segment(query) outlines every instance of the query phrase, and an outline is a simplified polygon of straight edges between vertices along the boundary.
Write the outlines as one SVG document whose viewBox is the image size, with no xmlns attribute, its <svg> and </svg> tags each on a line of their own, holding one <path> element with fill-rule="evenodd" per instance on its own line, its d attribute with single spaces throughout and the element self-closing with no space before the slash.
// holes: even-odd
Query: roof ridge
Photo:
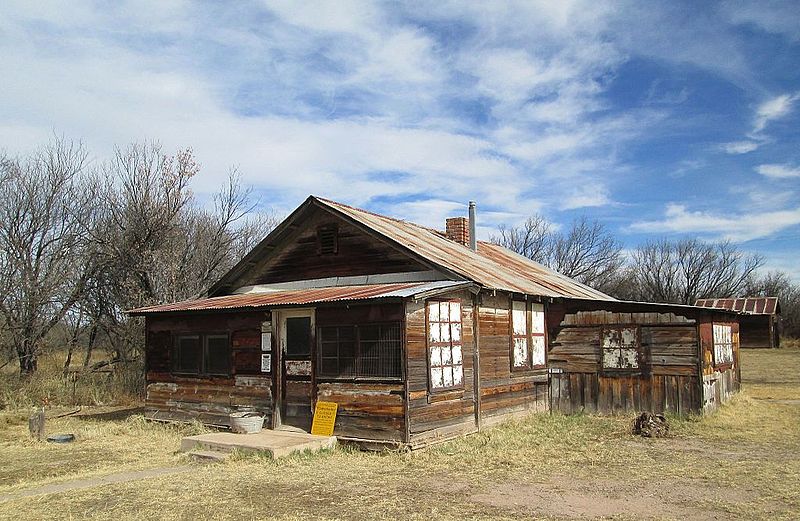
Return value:
<svg viewBox="0 0 800 521">
<path fill-rule="evenodd" d="M 401 219 L 382 214 L 372 211 L 350 205 L 322 197 L 312 196 L 317 200 L 330 204 L 346 208 L 364 213 L 388 220 L 414 226 L 421 229 L 434 233 L 445 238 L 445 232 L 437 229 L 422 225 L 413 221 Z"/>
</svg>

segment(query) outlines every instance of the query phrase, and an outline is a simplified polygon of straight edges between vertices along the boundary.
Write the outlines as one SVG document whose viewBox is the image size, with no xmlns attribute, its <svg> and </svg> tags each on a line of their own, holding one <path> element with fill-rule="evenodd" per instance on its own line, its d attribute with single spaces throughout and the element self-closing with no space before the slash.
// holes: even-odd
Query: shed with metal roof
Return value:
<svg viewBox="0 0 800 521">
<path fill-rule="evenodd" d="M 781 308 L 777 297 L 741 297 L 739 298 L 715 298 L 699 299 L 695 302 L 696 306 L 710 308 L 723 309 L 740 313 L 740 342 L 742 348 L 780 348 L 781 322 Z"/>
</svg>

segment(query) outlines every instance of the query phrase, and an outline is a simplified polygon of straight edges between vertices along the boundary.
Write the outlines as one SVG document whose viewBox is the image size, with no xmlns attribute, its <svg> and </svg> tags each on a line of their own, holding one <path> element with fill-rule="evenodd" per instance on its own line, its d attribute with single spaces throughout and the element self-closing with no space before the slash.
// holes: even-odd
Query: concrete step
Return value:
<svg viewBox="0 0 800 521">
<path fill-rule="evenodd" d="M 203 451 L 229 453 L 234 451 L 249 452 L 268 452 L 275 458 L 282 457 L 297 451 L 317 451 L 322 449 L 335 447 L 336 443 L 336 437 L 317 436 L 306 433 L 301 433 L 281 431 L 264 430 L 259 433 L 249 434 L 215 433 L 184 437 L 181 442 L 181 451 L 187 452 L 194 451 Z"/>
<path fill-rule="evenodd" d="M 221 462 L 226 460 L 232 455 L 228 452 L 224 452 L 212 450 L 193 450 L 188 453 L 189 456 L 194 459 L 203 462 Z"/>
</svg>

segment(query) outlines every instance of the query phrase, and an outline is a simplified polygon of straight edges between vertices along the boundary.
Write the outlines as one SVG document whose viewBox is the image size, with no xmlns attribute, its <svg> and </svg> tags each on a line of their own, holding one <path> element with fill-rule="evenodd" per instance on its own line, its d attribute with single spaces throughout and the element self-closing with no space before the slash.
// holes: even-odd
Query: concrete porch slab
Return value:
<svg viewBox="0 0 800 521">
<path fill-rule="evenodd" d="M 250 434 L 239 434 L 228 432 L 221 432 L 184 437 L 181 442 L 181 451 L 187 452 L 195 450 L 203 450 L 225 452 L 231 452 L 235 450 L 257 452 L 268 452 L 275 458 L 279 458 L 297 451 L 315 451 L 333 447 L 337 444 L 336 437 L 319 436 L 302 432 L 267 430 L 265 429 L 258 433 Z"/>
</svg>

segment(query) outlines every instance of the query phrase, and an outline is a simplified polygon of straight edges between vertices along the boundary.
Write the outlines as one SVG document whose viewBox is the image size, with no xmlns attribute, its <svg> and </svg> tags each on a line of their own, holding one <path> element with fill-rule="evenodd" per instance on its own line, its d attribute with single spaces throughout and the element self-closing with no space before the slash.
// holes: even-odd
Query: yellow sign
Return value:
<svg viewBox="0 0 800 521">
<path fill-rule="evenodd" d="M 334 428 L 338 406 L 338 404 L 334 402 L 330 402 L 318 401 L 316 405 L 315 411 L 312 424 L 311 433 L 315 435 L 332 436 L 334 431 Z"/>
</svg>

